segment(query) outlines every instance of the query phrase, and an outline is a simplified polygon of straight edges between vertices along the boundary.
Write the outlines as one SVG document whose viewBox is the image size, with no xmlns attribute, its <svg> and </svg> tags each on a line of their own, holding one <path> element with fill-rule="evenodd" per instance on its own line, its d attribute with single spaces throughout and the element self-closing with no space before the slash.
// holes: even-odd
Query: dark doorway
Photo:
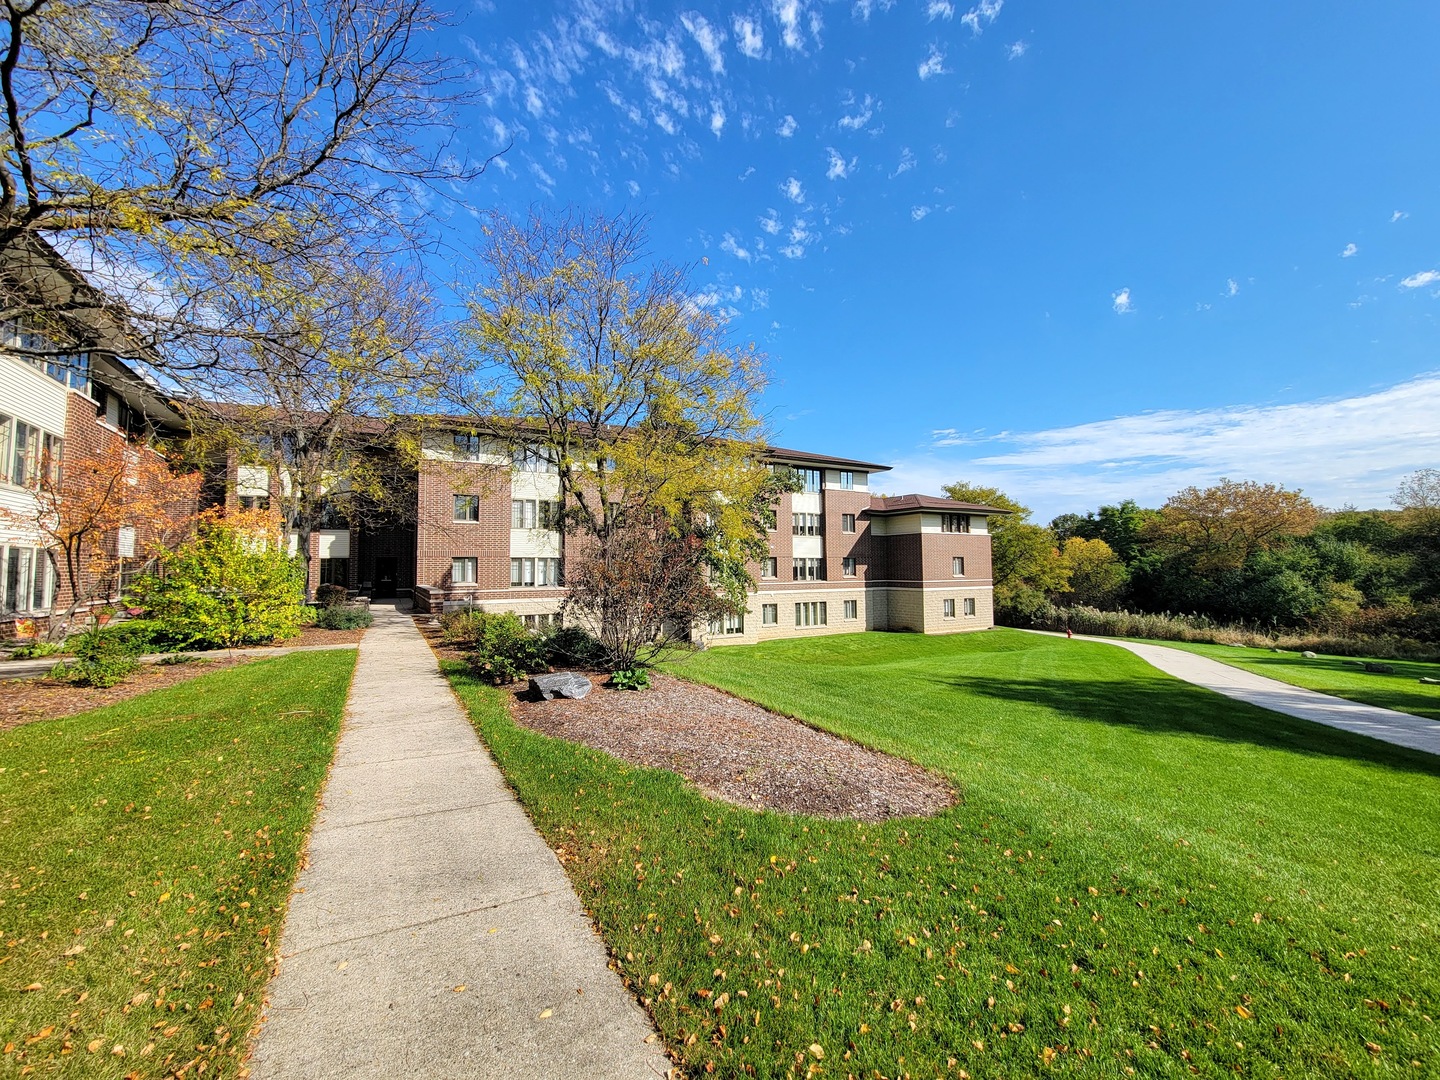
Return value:
<svg viewBox="0 0 1440 1080">
<path fill-rule="evenodd" d="M 372 596 L 378 599 L 393 598 L 396 594 L 398 561 L 396 556 L 375 556 L 375 579 Z"/>
</svg>

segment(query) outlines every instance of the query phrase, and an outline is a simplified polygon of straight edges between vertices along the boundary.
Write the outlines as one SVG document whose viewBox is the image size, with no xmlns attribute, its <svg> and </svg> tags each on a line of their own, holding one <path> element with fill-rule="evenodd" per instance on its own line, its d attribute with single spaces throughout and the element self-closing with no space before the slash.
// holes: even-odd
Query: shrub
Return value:
<svg viewBox="0 0 1440 1080">
<path fill-rule="evenodd" d="M 117 685 L 141 666 L 137 658 L 138 648 L 116 635 L 94 628 L 72 639 L 75 660 L 57 665 L 51 672 L 51 677 L 62 679 L 77 685 L 103 688 Z"/>
<path fill-rule="evenodd" d="M 344 586 L 333 584 L 320 584 L 316 590 L 316 605 L 323 609 L 343 605 L 347 602 L 348 592 Z"/>
<path fill-rule="evenodd" d="M 364 605 L 347 605 L 321 607 L 317 612 L 314 624 L 317 628 L 336 630 L 348 630 L 368 628 L 373 622 L 373 616 L 368 607 Z"/>
<path fill-rule="evenodd" d="M 641 691 L 650 687 L 650 680 L 648 672 L 643 668 L 637 667 L 633 668 L 621 669 L 611 673 L 610 686 L 620 690 Z"/>
<path fill-rule="evenodd" d="M 555 626 L 542 636 L 542 645 L 548 663 L 557 666 L 574 666 L 593 668 L 601 666 L 606 658 L 606 649 L 593 635 L 578 627 Z"/>
<path fill-rule="evenodd" d="M 475 632 L 475 640 L 467 660 L 472 672 L 478 677 L 498 685 L 514 681 L 525 675 L 545 671 L 547 667 L 541 639 L 527 629 L 519 617 L 511 613 L 488 613 L 473 611 L 468 613 L 467 628 Z"/>
<path fill-rule="evenodd" d="M 195 538 L 161 558 L 161 574 L 145 576 L 134 583 L 133 595 L 167 639 L 182 647 L 223 648 L 265 643 L 295 635 L 305 614 L 303 570 L 278 544 L 278 537 L 259 535 L 213 518 L 203 519 Z"/>
<path fill-rule="evenodd" d="M 460 648 L 472 648 L 479 640 L 488 615 L 484 612 L 473 608 L 463 608 L 442 614 L 440 621 L 442 643 Z"/>
<path fill-rule="evenodd" d="M 61 642 L 54 642 L 38 640 L 20 646 L 11 652 L 11 658 L 19 660 L 40 658 L 60 654 L 66 651 L 66 645 Z"/>
<path fill-rule="evenodd" d="M 163 627 L 155 620 L 148 618 L 137 618 L 109 624 L 98 632 L 120 641 L 136 655 L 147 652 L 169 651 L 174 645 L 166 636 Z"/>
</svg>

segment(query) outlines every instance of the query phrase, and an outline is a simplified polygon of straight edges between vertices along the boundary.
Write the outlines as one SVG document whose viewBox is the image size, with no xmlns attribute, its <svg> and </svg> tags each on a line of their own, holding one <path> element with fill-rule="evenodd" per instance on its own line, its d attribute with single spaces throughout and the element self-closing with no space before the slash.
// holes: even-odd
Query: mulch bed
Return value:
<svg viewBox="0 0 1440 1080">
<path fill-rule="evenodd" d="M 109 688 L 79 687 L 45 678 L 0 680 L 0 732 L 35 721 L 62 717 L 116 703 L 141 694 L 171 686 L 196 677 L 247 662 L 245 658 L 217 657 L 208 661 L 167 665 L 147 664 L 120 684 Z"/>
<path fill-rule="evenodd" d="M 364 628 L 349 630 L 336 630 L 307 627 L 297 636 L 274 643 L 277 648 L 307 646 L 351 644 L 358 644 L 365 632 Z"/>
<path fill-rule="evenodd" d="M 526 685 L 512 687 L 512 716 L 524 727 L 599 749 L 631 763 L 668 769 L 686 777 L 708 795 L 745 807 L 867 821 L 906 816 L 931 816 L 955 804 L 957 795 L 948 781 L 911 762 L 858 745 L 714 689 L 652 672 L 652 689 L 638 693 L 605 688 L 603 674 L 587 674 L 595 688 L 581 700 L 533 701 Z"/>
</svg>

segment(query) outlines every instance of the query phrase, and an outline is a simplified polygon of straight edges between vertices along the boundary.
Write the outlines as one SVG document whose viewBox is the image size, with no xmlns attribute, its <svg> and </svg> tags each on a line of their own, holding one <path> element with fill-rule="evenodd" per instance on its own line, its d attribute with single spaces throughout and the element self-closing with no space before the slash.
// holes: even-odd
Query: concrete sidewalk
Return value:
<svg viewBox="0 0 1440 1080">
<path fill-rule="evenodd" d="M 1440 755 L 1440 722 L 1345 699 L 1284 683 L 1193 653 L 1167 647 L 1099 637 L 1076 635 L 1075 640 L 1107 644 L 1131 651 L 1164 673 L 1235 699 L 1287 715 L 1364 735 L 1396 745 Z M 1056 632 L 1030 631 L 1063 638 Z"/>
<path fill-rule="evenodd" d="M 460 708 L 408 613 L 375 604 L 375 623 L 362 642 L 337 755 L 280 942 L 280 970 L 269 986 L 268 1012 L 251 1063 L 253 1080 L 434 1077 L 621 1078 L 649 1080 L 666 1075 L 671 1065 L 651 1024 L 607 963 L 607 954 L 558 862 L 521 809 Z"/>
<path fill-rule="evenodd" d="M 307 646 L 275 646 L 213 650 L 185 650 L 169 653 L 146 654 L 136 658 L 143 663 L 152 664 L 181 655 L 197 657 L 204 659 L 226 659 L 234 657 L 263 658 L 281 656 L 292 653 L 356 648 L 355 644 L 323 644 Z M 0 680 L 35 678 L 46 675 L 59 663 L 74 657 L 59 654 L 48 657 L 26 660 L 0 661 Z"/>
</svg>

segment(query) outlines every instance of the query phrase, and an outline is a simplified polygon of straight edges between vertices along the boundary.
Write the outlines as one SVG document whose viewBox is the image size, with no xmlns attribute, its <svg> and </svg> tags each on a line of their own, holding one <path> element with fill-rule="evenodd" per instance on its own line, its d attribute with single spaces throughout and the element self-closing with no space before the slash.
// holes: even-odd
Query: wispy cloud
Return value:
<svg viewBox="0 0 1440 1080">
<path fill-rule="evenodd" d="M 927 80 L 934 76 L 947 73 L 944 67 L 945 54 L 937 46 L 931 45 L 927 56 L 918 66 L 918 75 L 921 80 Z"/>
<path fill-rule="evenodd" d="M 752 258 L 751 252 L 740 245 L 733 235 L 727 232 L 724 235 L 720 246 L 721 250 L 745 262 L 750 262 Z"/>
<path fill-rule="evenodd" d="M 791 115 L 787 114 L 781 119 L 776 128 L 776 134 L 784 139 L 793 136 L 798 126 L 796 119 Z"/>
<path fill-rule="evenodd" d="M 782 42 L 788 49 L 799 50 L 803 45 L 803 35 L 799 23 L 802 6 L 800 0 L 771 0 L 771 12 L 779 24 Z"/>
<path fill-rule="evenodd" d="M 782 228 L 782 224 L 778 212 L 772 208 L 767 210 L 766 215 L 758 219 L 758 223 L 762 230 L 772 236 L 778 235 Z"/>
<path fill-rule="evenodd" d="M 855 130 L 860 130 L 866 127 L 872 119 L 876 103 L 870 94 L 866 94 L 862 100 L 857 102 L 852 95 L 848 96 L 844 106 L 848 109 L 854 109 L 853 113 L 848 110 L 837 122 L 840 129 Z"/>
<path fill-rule="evenodd" d="M 1408 213 L 1400 210 L 1395 210 L 1389 219 L 1391 223 L 1396 223 L 1409 216 Z"/>
<path fill-rule="evenodd" d="M 1130 287 L 1125 287 L 1112 295 L 1112 305 L 1115 312 L 1122 315 L 1132 313 L 1134 309 Z"/>
<path fill-rule="evenodd" d="M 911 208 L 910 215 L 913 221 L 920 221 L 934 211 L 935 207 L 928 205 L 916 205 Z"/>
<path fill-rule="evenodd" d="M 893 179 L 915 168 L 917 164 L 917 159 L 909 147 L 902 147 L 900 160 L 895 170 L 889 174 L 889 178 Z"/>
<path fill-rule="evenodd" d="M 937 18 L 942 18 L 948 20 L 954 16 L 954 6 L 951 0 L 929 0 L 926 9 L 927 20 L 933 21 Z"/>
<path fill-rule="evenodd" d="M 629 179 L 626 184 L 627 189 L 631 197 L 638 197 L 642 191 L 641 186 L 635 179 Z"/>
<path fill-rule="evenodd" d="M 1021 58 L 1029 51 L 1029 44 L 1023 40 L 1017 40 L 1009 46 L 1007 54 L 1009 59 L 1014 60 Z"/>
<path fill-rule="evenodd" d="M 726 39 L 725 33 L 711 25 L 702 15 L 696 12 L 688 12 L 681 15 L 681 22 L 700 48 L 714 74 L 723 74 L 725 70 L 724 56 L 722 48 Z"/>
<path fill-rule="evenodd" d="M 757 22 L 746 16 L 737 15 L 732 18 L 732 26 L 735 36 L 736 47 L 741 54 L 751 59 L 760 59 L 764 52 L 763 30 Z"/>
<path fill-rule="evenodd" d="M 712 133 L 718 138 L 722 134 L 726 121 L 726 114 L 723 107 L 720 102 L 716 101 L 712 103 L 711 116 L 709 126 Z"/>
<path fill-rule="evenodd" d="M 1440 283 L 1440 271 L 1434 270 L 1429 270 L 1410 275 L 1400 282 L 1400 287 L 1408 290 L 1421 288 Z"/>
<path fill-rule="evenodd" d="M 1230 278 L 1226 282 L 1225 297 L 1235 297 L 1241 289 L 1236 279 Z"/>
<path fill-rule="evenodd" d="M 780 186 L 781 193 L 792 202 L 800 204 L 806 200 L 803 186 L 797 178 L 792 176 L 788 178 Z"/>
<path fill-rule="evenodd" d="M 959 479 L 995 484 L 1024 503 L 1036 507 L 1042 520 L 1062 511 L 1078 511 L 1130 497 L 1152 507 L 1188 484 L 1208 485 L 1225 476 L 1298 486 L 1324 506 L 1385 507 L 1400 477 L 1440 459 L 1440 429 L 1432 420 L 1440 408 L 1440 373 L 1429 373 L 1403 383 L 1354 396 L 1279 405 L 1245 404 L 1201 410 L 1163 410 L 1026 433 L 938 432 L 925 452 L 899 464 L 885 485 L 904 491 L 938 491 L 941 484 Z"/>
<path fill-rule="evenodd" d="M 827 179 L 834 180 L 847 178 L 858 163 L 858 157 L 852 157 L 848 160 L 833 147 L 827 147 L 828 165 L 826 173 Z"/>
<path fill-rule="evenodd" d="M 961 17 L 962 23 L 970 28 L 975 35 L 981 34 L 983 29 L 982 24 L 988 25 L 994 22 L 1003 7 L 1004 0 L 981 0 L 978 4 Z"/>
<path fill-rule="evenodd" d="M 1352 242 L 1346 245 L 1340 253 L 1341 258 L 1349 258 L 1355 256 L 1358 252 L 1358 248 L 1356 244 Z"/>
<path fill-rule="evenodd" d="M 804 257 L 806 249 L 804 245 L 798 244 L 790 244 L 781 247 L 780 251 L 782 255 L 789 259 L 799 259 Z"/>
</svg>

